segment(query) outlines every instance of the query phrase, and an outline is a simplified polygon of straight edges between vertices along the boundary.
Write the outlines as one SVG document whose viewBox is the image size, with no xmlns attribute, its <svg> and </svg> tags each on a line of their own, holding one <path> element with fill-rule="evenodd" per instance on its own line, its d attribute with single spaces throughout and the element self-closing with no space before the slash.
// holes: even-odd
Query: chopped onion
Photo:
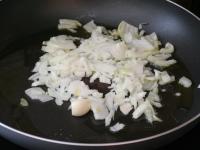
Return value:
<svg viewBox="0 0 200 150">
<path fill-rule="evenodd" d="M 36 99 L 42 101 L 40 102 L 45 102 L 49 101 L 53 99 L 54 98 L 50 96 L 45 93 L 43 89 L 42 91 L 42 89 L 38 87 L 33 87 L 35 88 L 30 88 L 25 91 L 26 95 L 27 95 L 32 99 Z"/>
<path fill-rule="evenodd" d="M 117 123 L 114 125 L 110 127 L 110 131 L 115 132 L 117 132 L 123 129 L 125 126 L 123 123 L 118 123 L 120 122 Z"/>
<path fill-rule="evenodd" d="M 73 29 L 75 29 L 80 26 L 81 26 L 81 23 L 79 21 L 70 19 L 60 19 L 59 22 L 58 29 L 63 30 L 61 29 L 66 29 L 72 32 L 77 32 Z"/>
<path fill-rule="evenodd" d="M 171 43 L 167 42 L 169 43 L 166 43 L 165 48 L 160 49 L 160 52 L 163 53 L 173 53 L 174 51 L 174 47 Z"/>
<path fill-rule="evenodd" d="M 176 92 L 175 95 L 176 96 L 178 97 L 182 95 L 181 94 L 180 92 Z"/>
<path fill-rule="evenodd" d="M 175 47 L 170 43 L 166 43 L 164 48 L 159 49 L 161 44 L 156 33 L 146 34 L 144 36 L 145 31 L 141 30 L 142 24 L 138 28 L 124 21 L 120 23 L 117 29 L 107 30 L 105 27 L 96 25 L 93 20 L 83 26 L 84 29 L 92 35 L 86 39 L 74 36 L 60 35 L 52 37 L 47 41 L 44 41 L 41 49 L 44 53 L 36 64 L 32 71 L 33 75 L 28 78 L 32 81 L 32 87 L 24 92 L 32 99 L 36 99 L 45 102 L 52 100 L 59 106 L 64 104 L 64 101 L 69 101 L 72 116 L 82 116 L 86 114 L 91 110 L 95 120 L 105 120 L 105 126 L 110 126 L 118 108 L 124 115 L 128 115 L 132 109 L 133 111 L 132 115 L 134 120 L 143 115 L 150 124 L 156 121 L 162 121 L 157 116 L 155 109 L 162 107 L 161 100 L 158 89 L 159 85 L 164 85 L 175 81 L 175 76 L 169 74 L 164 68 L 176 63 L 176 60 L 171 57 Z M 72 32 L 76 32 L 78 28 L 82 26 L 77 20 L 67 19 L 60 19 L 58 28 L 68 30 Z M 93 88 L 97 80 L 101 83 L 108 85 L 109 90 L 106 94 Z M 189 79 L 183 77 L 178 82 L 185 87 L 190 87 L 192 83 Z M 118 123 L 110 128 L 111 132 L 116 132 L 124 128 L 124 124 Z M 86 84 L 84 77 L 88 78 L 92 86 Z M 147 67 L 149 63 L 154 65 L 154 69 Z M 46 91 L 39 87 L 40 86 L 46 86 Z M 155 69 L 157 67 L 161 67 L 162 71 Z M 79 41 L 80 45 L 75 44 Z M 163 92 L 167 90 L 162 89 Z"/>
<path fill-rule="evenodd" d="M 191 87 L 192 83 L 191 80 L 184 76 L 180 78 L 178 83 L 184 87 L 187 88 Z"/>
<path fill-rule="evenodd" d="M 128 114 L 133 108 L 131 104 L 129 103 L 125 103 L 121 105 L 120 106 L 120 110 L 124 115 L 128 115 Z"/>
<path fill-rule="evenodd" d="M 71 106 L 72 116 L 79 116 L 77 117 L 82 116 L 88 113 L 90 109 L 91 105 L 90 107 L 90 101 L 86 99 L 80 99 L 72 101 Z"/>
<path fill-rule="evenodd" d="M 104 104 L 103 102 L 94 100 L 92 101 L 91 102 L 91 109 L 94 115 L 94 118 L 97 120 L 104 120 L 109 114 L 108 110 Z"/>
<path fill-rule="evenodd" d="M 132 114 L 134 119 L 138 119 L 145 111 L 148 107 L 149 105 L 149 101 L 146 101 L 144 102 L 137 107 L 137 109 L 132 113 L 134 114 Z"/>
<path fill-rule="evenodd" d="M 134 39 L 138 38 L 139 34 L 138 36 L 138 28 L 132 25 L 131 25 L 124 21 L 123 21 L 119 24 L 118 28 L 118 32 L 121 38 L 124 39 L 125 42 L 128 43 L 133 39 Z M 125 40 L 127 39 L 125 38 L 128 33 L 130 36 L 129 40 Z"/>
<path fill-rule="evenodd" d="M 83 27 L 87 32 L 92 33 L 97 27 L 93 20 L 89 22 L 83 26 Z"/>
<path fill-rule="evenodd" d="M 26 99 L 25 98 L 21 98 L 20 101 L 20 105 L 24 107 L 30 106 L 29 105 Z"/>
</svg>

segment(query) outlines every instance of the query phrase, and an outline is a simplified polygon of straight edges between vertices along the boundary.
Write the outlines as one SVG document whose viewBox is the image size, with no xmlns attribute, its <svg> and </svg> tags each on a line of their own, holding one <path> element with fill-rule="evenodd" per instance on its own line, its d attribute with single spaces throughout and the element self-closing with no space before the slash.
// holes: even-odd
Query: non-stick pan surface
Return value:
<svg viewBox="0 0 200 150">
<path fill-rule="evenodd" d="M 168 142 L 181 135 L 198 122 L 200 105 L 200 90 L 196 87 L 200 82 L 200 71 L 198 67 L 200 64 L 200 47 L 199 43 L 200 35 L 200 24 L 199 19 L 186 11 L 168 2 L 160 0 L 134 0 L 130 1 L 122 0 L 115 0 L 101 1 L 95 0 L 91 1 L 87 0 L 68 0 L 54 1 L 50 0 L 38 1 L 16 1 L 6 0 L 0 3 L 0 16 L 1 20 L 0 29 L 0 80 L 0 134 L 14 142 L 29 148 L 46 148 L 53 149 L 57 148 L 62 149 L 83 148 L 87 149 L 96 147 L 101 148 L 123 148 L 127 146 L 134 148 L 153 148 Z M 193 87 L 187 91 L 185 97 L 177 99 L 172 95 L 179 88 L 171 86 L 167 87 L 170 92 L 160 96 L 166 97 L 165 106 L 159 113 L 163 119 L 163 123 L 148 124 L 143 120 L 138 120 L 134 121 L 129 117 L 125 119 L 119 114 L 117 119 L 125 122 L 130 125 L 123 131 L 114 134 L 104 127 L 104 122 L 94 120 L 90 114 L 82 118 L 73 118 L 67 108 L 67 103 L 60 107 L 56 106 L 54 102 L 42 103 L 38 101 L 34 101 L 28 100 L 30 106 L 26 107 L 20 107 L 19 102 L 21 97 L 25 97 L 24 90 L 30 87 L 30 82 L 27 81 L 35 62 L 39 59 L 41 46 L 41 42 L 48 39 L 52 36 L 66 33 L 57 31 L 56 26 L 59 18 L 67 18 L 78 19 L 84 23 L 93 19 L 99 24 L 115 28 L 120 21 L 125 20 L 135 25 L 142 23 L 149 23 L 144 29 L 149 33 L 154 31 L 158 34 L 160 39 L 164 42 L 168 41 L 174 44 L 176 48 L 176 56 L 181 63 L 176 67 L 172 68 L 180 78 L 182 74 L 192 77 Z"/>
</svg>

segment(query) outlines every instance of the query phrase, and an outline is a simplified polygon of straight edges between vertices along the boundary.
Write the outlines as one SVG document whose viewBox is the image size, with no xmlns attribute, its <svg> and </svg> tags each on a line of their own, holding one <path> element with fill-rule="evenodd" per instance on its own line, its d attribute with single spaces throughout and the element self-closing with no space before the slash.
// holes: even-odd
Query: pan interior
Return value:
<svg viewBox="0 0 200 150">
<path fill-rule="evenodd" d="M 49 37 L 61 34 L 66 34 L 65 32 L 57 31 L 56 28 L 40 32 L 10 44 L 6 49 L 13 49 L 11 53 L 4 57 L 0 62 L 1 70 L 0 77 L 2 80 L 0 81 L 1 93 L 1 110 L 5 113 L 0 115 L 5 123 L 25 132 L 44 137 L 58 140 L 74 142 L 93 143 L 112 142 L 138 139 L 157 134 L 172 128 L 181 123 L 185 115 L 190 108 L 192 100 L 192 88 L 187 89 L 183 88 L 175 82 L 159 88 L 165 88 L 167 92 L 160 92 L 163 106 L 158 112 L 158 116 L 164 121 L 161 123 L 156 122 L 152 124 L 147 123 L 144 117 L 133 121 L 131 112 L 127 117 L 118 112 L 113 123 L 122 122 L 128 125 L 121 132 L 115 133 L 110 133 L 109 128 L 105 128 L 104 121 L 96 121 L 91 113 L 90 113 L 85 116 L 80 118 L 72 117 L 70 111 L 68 111 L 68 103 L 66 102 L 61 106 L 57 106 L 54 101 L 44 103 L 29 99 L 24 93 L 25 89 L 30 87 L 31 82 L 27 80 L 31 73 L 31 70 L 41 54 L 41 42 L 49 39 Z M 175 74 L 177 78 L 181 78 L 182 74 L 189 76 L 189 73 L 182 63 L 177 64 L 168 68 L 168 72 Z M 28 100 L 29 106 L 23 108 L 20 104 L 20 97 L 24 97 Z M 181 92 L 183 94 L 179 97 L 173 95 L 177 92 Z M 22 45 L 19 43 L 25 43 Z"/>
<path fill-rule="evenodd" d="M 150 1 L 125 1 L 122 6 L 122 1 L 112 1 L 98 5 L 99 2 L 96 0 L 91 3 L 88 1 L 70 0 L 70 5 L 65 5 L 66 1 L 61 1 L 55 4 L 53 1 L 47 0 L 46 1 L 31 3 L 33 2 L 21 1 L 16 8 L 12 1 L 7 2 L 10 10 L 12 8 L 12 14 L 3 7 L 0 11 L 0 15 L 7 14 L 8 18 L 15 14 L 19 16 L 19 18 L 11 20 L 4 18 L 1 26 L 6 27 L 0 29 L 2 35 L 0 38 L 2 44 L 0 47 L 0 100 L 0 121 L 10 126 L 25 132 L 47 138 L 71 142 L 96 143 L 106 143 L 133 140 L 157 134 L 173 128 L 187 120 L 199 112 L 198 108 L 200 103 L 197 101 L 200 94 L 194 88 L 199 81 L 200 71 L 194 67 L 200 65 L 199 56 L 199 47 L 198 42 L 200 31 L 197 30 L 199 23 L 189 15 L 182 11 L 173 7 L 169 4 L 161 2 Z M 98 23 L 108 26 L 116 26 L 121 20 L 125 20 L 135 25 L 145 22 L 150 23 L 145 28 L 149 33 L 155 31 L 163 43 L 168 41 L 174 44 L 176 48 L 176 59 L 180 62 L 168 69 L 178 77 L 185 75 L 193 79 L 194 87 L 188 89 L 184 89 L 173 83 L 166 86 L 167 93 L 160 93 L 164 107 L 158 111 L 159 117 L 163 118 L 163 123 L 157 123 L 149 124 L 142 118 L 133 121 L 131 114 L 125 118 L 121 113 L 117 112 L 115 122 L 119 121 L 127 124 L 126 128 L 122 131 L 118 133 L 112 133 L 104 126 L 104 122 L 94 120 L 93 115 L 89 114 L 80 118 L 75 118 L 71 116 L 71 112 L 67 110 L 68 103 L 58 107 L 53 101 L 45 103 L 28 99 L 24 94 L 24 90 L 30 87 L 30 83 L 27 79 L 31 74 L 31 70 L 41 54 L 41 45 L 42 41 L 47 40 L 52 36 L 64 34 L 56 30 L 56 25 L 59 18 L 68 18 L 77 19 L 85 22 L 93 19 Z M 21 97 L 25 97 L 29 103 L 29 107 L 22 107 L 19 105 Z M 20 6 L 26 6 L 27 13 L 22 12 Z M 181 97 L 174 96 L 175 92 L 183 92 Z M 22 25 L 23 21 L 31 23 L 28 26 Z M 15 29 L 11 28 L 14 23 Z M 32 7 L 37 5 L 41 7 Z M 32 16 L 31 20 L 27 19 Z M 44 4 L 48 3 L 48 7 Z"/>
</svg>

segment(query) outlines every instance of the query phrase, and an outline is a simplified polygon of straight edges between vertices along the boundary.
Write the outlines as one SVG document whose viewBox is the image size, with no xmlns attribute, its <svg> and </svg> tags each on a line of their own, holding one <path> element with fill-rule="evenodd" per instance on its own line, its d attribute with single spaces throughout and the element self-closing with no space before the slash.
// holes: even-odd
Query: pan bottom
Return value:
<svg viewBox="0 0 200 150">
<path fill-rule="evenodd" d="M 118 111 L 114 120 L 113 124 L 119 121 L 127 125 L 125 129 L 117 133 L 111 133 L 108 128 L 106 128 L 103 121 L 98 121 L 94 120 L 93 115 L 90 113 L 83 117 L 79 118 L 72 117 L 70 111 L 68 111 L 68 103 L 64 103 L 62 106 L 58 106 L 52 101 L 43 103 L 29 99 L 24 94 L 24 90 L 30 87 L 31 83 L 27 80 L 36 61 L 38 61 L 40 55 L 42 55 L 41 50 L 41 45 L 42 41 L 49 40 L 50 37 L 65 33 L 66 32 L 57 31 L 57 29 L 52 29 L 38 33 L 22 39 L 17 40 L 11 44 L 4 50 L 9 52 L 1 58 L 0 63 L 1 70 L 0 75 L 1 80 L 0 83 L 0 109 L 2 112 L 0 115 L 0 120 L 4 123 L 22 131 L 35 135 L 47 138 L 64 141 L 72 142 L 95 143 L 103 143 L 118 142 L 138 139 L 154 135 L 168 130 L 180 124 L 184 121 L 184 117 L 188 112 L 192 103 L 192 96 L 193 88 L 184 89 L 176 82 L 160 87 L 160 89 L 166 89 L 166 92 L 159 92 L 162 100 L 163 108 L 158 110 L 158 115 L 164 122 L 150 124 L 145 121 L 144 117 L 134 120 L 132 119 L 132 115 L 124 116 Z M 167 71 L 175 75 L 177 80 L 184 75 L 190 77 L 189 73 L 182 63 L 180 62 L 175 65 L 168 68 Z M 25 107 L 20 106 L 20 97 L 24 97 L 28 100 L 29 106 Z M 180 97 L 175 96 L 176 91 L 182 93 Z"/>
</svg>

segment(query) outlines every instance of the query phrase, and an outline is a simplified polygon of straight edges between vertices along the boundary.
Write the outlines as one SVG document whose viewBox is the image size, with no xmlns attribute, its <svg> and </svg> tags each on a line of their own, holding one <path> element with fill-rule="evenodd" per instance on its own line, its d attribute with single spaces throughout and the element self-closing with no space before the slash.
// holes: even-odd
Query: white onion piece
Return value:
<svg viewBox="0 0 200 150">
<path fill-rule="evenodd" d="M 133 108 L 131 104 L 129 103 L 125 103 L 121 105 L 120 106 L 120 110 L 124 115 L 128 115 L 128 114 Z"/>
<path fill-rule="evenodd" d="M 149 101 L 146 101 L 144 102 L 137 107 L 137 109 L 132 113 L 134 114 L 132 114 L 134 119 L 138 119 L 145 111 L 148 107 L 149 103 Z"/>
<path fill-rule="evenodd" d="M 109 114 L 108 110 L 103 102 L 94 100 L 92 100 L 91 103 L 91 109 L 94 115 L 95 120 L 104 120 Z"/>
<path fill-rule="evenodd" d="M 117 123 L 114 125 L 110 127 L 110 131 L 115 132 L 117 132 L 121 130 L 125 127 L 125 124 L 121 123 L 117 122 L 119 123 Z"/>
<path fill-rule="evenodd" d="M 29 105 L 28 101 L 24 98 L 21 98 L 20 101 L 20 105 L 24 107 L 30 106 Z"/>
<path fill-rule="evenodd" d="M 181 93 L 180 92 L 176 92 L 175 95 L 175 96 L 180 97 L 181 95 Z"/>
<path fill-rule="evenodd" d="M 59 30 L 66 29 L 72 32 L 77 32 L 73 29 L 75 29 L 80 26 L 81 26 L 81 23 L 79 21 L 71 19 L 60 19 L 59 22 L 58 28 Z"/>
<path fill-rule="evenodd" d="M 53 97 L 50 96 L 45 93 L 43 89 L 38 87 L 33 87 L 35 88 L 30 88 L 25 91 L 25 94 L 29 96 L 31 99 L 40 100 L 42 102 L 46 102 L 54 99 L 53 98 Z"/>
<path fill-rule="evenodd" d="M 163 53 L 173 53 L 174 51 L 174 47 L 171 43 L 167 42 L 169 43 L 166 43 L 165 48 L 160 49 L 160 52 Z"/>
<path fill-rule="evenodd" d="M 87 32 L 92 33 L 97 27 L 93 20 L 89 22 L 84 25 L 83 27 Z"/>
<path fill-rule="evenodd" d="M 191 80 L 184 76 L 180 78 L 178 82 L 179 84 L 186 88 L 187 88 L 191 87 L 192 83 Z"/>
<path fill-rule="evenodd" d="M 85 99 L 77 99 L 79 100 L 75 100 L 71 102 L 71 108 L 72 116 L 74 116 L 78 117 L 82 116 L 86 114 L 90 111 L 91 105 L 89 100 Z"/>
<path fill-rule="evenodd" d="M 115 110 L 114 109 L 110 111 L 109 114 L 105 119 L 105 126 L 109 126 L 111 122 L 112 119 L 114 119 Z"/>
</svg>

